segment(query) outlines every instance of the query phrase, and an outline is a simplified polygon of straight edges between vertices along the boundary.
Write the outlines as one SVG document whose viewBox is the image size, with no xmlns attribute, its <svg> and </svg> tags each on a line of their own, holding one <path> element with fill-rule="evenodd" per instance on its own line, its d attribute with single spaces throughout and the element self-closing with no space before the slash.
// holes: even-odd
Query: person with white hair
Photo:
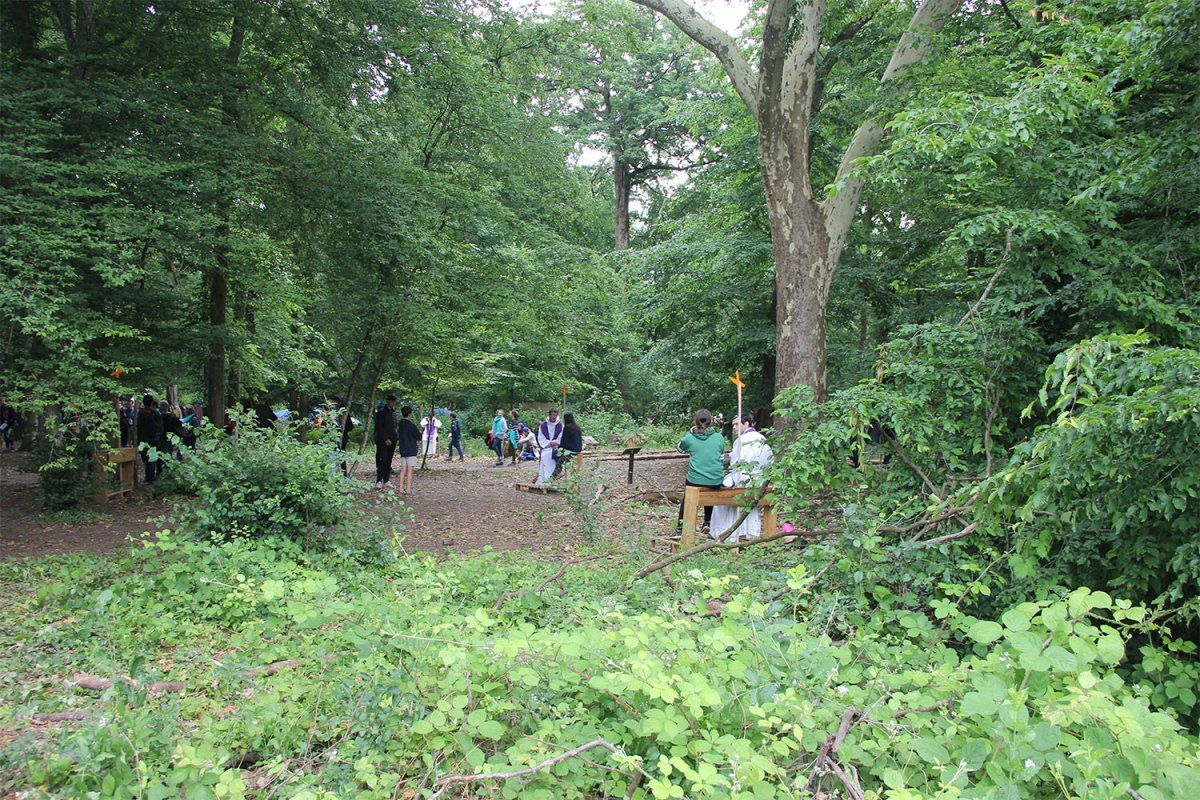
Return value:
<svg viewBox="0 0 1200 800">
<path fill-rule="evenodd" d="M 758 486 L 761 473 L 773 462 L 773 453 L 764 436 L 754 428 L 751 414 L 744 414 L 732 423 L 736 437 L 730 456 L 730 472 L 725 475 L 722 484 L 726 488 Z M 732 526 L 741 512 L 741 508 L 736 506 L 716 506 L 713 510 L 709 531 L 712 538 L 717 538 Z M 761 512 L 756 508 L 750 510 L 742 524 L 725 541 L 742 541 L 757 538 L 761 535 L 762 527 Z"/>
</svg>

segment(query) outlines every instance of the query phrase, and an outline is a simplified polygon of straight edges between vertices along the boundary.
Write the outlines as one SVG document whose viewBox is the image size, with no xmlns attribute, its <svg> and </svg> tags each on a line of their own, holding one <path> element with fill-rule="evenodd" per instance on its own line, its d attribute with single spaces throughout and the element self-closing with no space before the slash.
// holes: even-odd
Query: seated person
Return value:
<svg viewBox="0 0 1200 800">
<path fill-rule="evenodd" d="M 772 464 L 773 454 L 763 435 L 754 429 L 752 415 L 744 414 L 732 424 L 737 435 L 730 456 L 731 471 L 725 475 L 722 485 L 728 488 L 760 485 L 758 479 L 764 469 Z M 718 538 L 734 523 L 742 510 L 737 506 L 716 506 L 713 510 L 709 531 L 712 537 Z M 747 514 L 746 518 L 733 534 L 727 537 L 726 541 L 739 541 L 757 538 L 762 534 L 761 511 L 755 507 Z"/>
<path fill-rule="evenodd" d="M 523 424 L 519 424 L 517 445 L 518 451 L 522 460 L 528 460 L 536 457 L 535 449 L 536 445 L 535 438 L 533 431 Z"/>
</svg>

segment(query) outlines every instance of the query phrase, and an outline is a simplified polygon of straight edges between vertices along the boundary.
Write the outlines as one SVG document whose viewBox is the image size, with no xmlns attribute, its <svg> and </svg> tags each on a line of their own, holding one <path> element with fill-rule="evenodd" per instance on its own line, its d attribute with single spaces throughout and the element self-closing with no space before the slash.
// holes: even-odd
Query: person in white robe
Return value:
<svg viewBox="0 0 1200 800">
<path fill-rule="evenodd" d="M 436 457 L 438 453 L 438 432 L 443 423 L 435 417 L 422 417 L 420 427 L 422 434 L 422 455 Z"/>
<path fill-rule="evenodd" d="M 535 485 L 543 485 L 549 482 L 554 473 L 557 462 L 557 450 L 559 446 L 564 428 L 563 422 L 558 419 L 558 410 L 553 408 L 548 412 L 548 417 L 535 427 L 534 433 L 537 444 L 540 449 L 539 472 Z"/>
<path fill-rule="evenodd" d="M 773 462 L 773 453 L 762 434 L 754 429 L 752 416 L 746 414 L 734 422 L 734 431 L 737 435 L 730 456 L 730 472 L 726 474 L 722 484 L 727 488 L 758 486 L 761 473 Z M 713 508 L 713 514 L 709 527 L 710 536 L 717 538 L 732 526 L 742 511 L 739 506 L 718 506 Z M 762 531 L 761 511 L 756 508 L 750 511 L 740 526 L 725 541 L 741 541 L 758 538 Z"/>
</svg>

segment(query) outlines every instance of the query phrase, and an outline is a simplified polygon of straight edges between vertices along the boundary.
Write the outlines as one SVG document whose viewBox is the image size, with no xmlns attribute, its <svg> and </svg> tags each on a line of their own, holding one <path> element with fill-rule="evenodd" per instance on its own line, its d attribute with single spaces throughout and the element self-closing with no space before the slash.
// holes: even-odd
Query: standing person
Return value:
<svg viewBox="0 0 1200 800">
<path fill-rule="evenodd" d="M 171 456 L 178 457 L 177 446 L 171 437 L 180 437 L 183 431 L 183 426 L 179 418 L 172 410 L 170 404 L 167 400 L 162 400 L 159 405 L 160 416 L 163 428 L 163 438 L 162 449 Z"/>
<path fill-rule="evenodd" d="M 561 441 L 559 461 L 559 472 L 567 465 L 575 455 L 583 451 L 583 436 L 581 427 L 577 424 L 573 413 L 568 412 L 563 415 L 564 428 Z"/>
<path fill-rule="evenodd" d="M 453 460 L 453 454 L 456 447 L 459 453 L 459 461 L 463 462 L 464 456 L 461 440 L 461 425 L 456 412 L 451 412 L 450 417 L 450 435 L 448 459 Z"/>
<path fill-rule="evenodd" d="M 741 418 L 733 420 L 733 428 L 737 437 L 734 441 L 730 457 L 731 472 L 724 476 L 722 485 L 727 488 L 754 485 L 756 479 L 773 462 L 773 453 L 764 436 L 755 429 L 752 414 L 743 414 Z M 735 522 L 741 511 L 737 506 L 718 506 L 713 509 L 710 525 L 710 536 L 718 537 Z M 745 519 L 728 540 L 737 541 L 759 538 L 762 529 L 761 512 L 755 507 L 749 511 Z"/>
<path fill-rule="evenodd" d="M 399 480 L 401 495 L 410 495 L 412 491 L 412 482 L 414 470 L 418 461 L 417 455 L 422 432 L 412 420 L 412 407 L 407 405 L 401 408 L 402 419 L 397 427 L 397 440 L 401 464 L 401 468 Z"/>
<path fill-rule="evenodd" d="M 695 486 L 713 489 L 721 488 L 724 475 L 723 457 L 725 441 L 719 430 L 713 428 L 713 418 L 708 409 L 700 409 L 695 414 L 693 427 L 683 438 L 677 447 L 678 451 L 689 454 L 689 465 L 685 486 Z M 704 508 L 705 524 L 711 526 L 712 507 Z M 681 503 L 678 524 L 682 528 L 683 506 Z"/>
<path fill-rule="evenodd" d="M 519 412 L 514 409 L 510 411 L 508 422 L 508 432 L 506 441 L 506 445 L 510 456 L 512 466 L 517 463 L 519 453 L 518 448 L 519 430 L 521 426 L 519 419 Z"/>
<path fill-rule="evenodd" d="M 0 394 L 0 434 L 2 434 L 5 452 L 12 452 L 15 447 L 14 443 L 15 433 L 20 423 L 20 419 L 14 406 L 9 404 L 5 395 Z"/>
<path fill-rule="evenodd" d="M 375 422 L 374 439 L 376 447 L 376 476 L 375 489 L 381 489 L 390 481 L 391 463 L 396 448 L 397 434 L 396 423 L 394 413 L 397 400 L 395 395 L 389 394 L 384 403 L 378 406 L 375 413 Z"/>
<path fill-rule="evenodd" d="M 539 476 L 534 485 L 544 485 L 552 478 L 555 473 L 557 465 L 558 453 L 564 428 L 563 422 L 558 419 L 558 412 L 557 408 L 551 408 L 546 419 L 541 422 L 535 429 L 535 436 L 540 449 Z"/>
<path fill-rule="evenodd" d="M 420 426 L 424 436 L 423 442 L 424 446 L 420 453 L 423 455 L 436 457 L 438 450 L 438 441 L 439 431 L 443 424 L 432 411 L 429 416 L 422 418 Z"/>
<path fill-rule="evenodd" d="M 499 466 L 503 465 L 503 444 L 507 437 L 508 428 L 504 415 L 503 409 L 497 409 L 496 414 L 492 422 L 491 435 L 492 433 L 492 448 L 496 454 L 497 460 L 495 465 Z"/>
<path fill-rule="evenodd" d="M 144 484 L 153 484 L 157 478 L 162 466 L 157 452 L 161 446 L 163 434 L 162 420 L 156 409 L 154 399 L 149 393 L 143 396 L 142 407 L 136 419 L 136 430 L 138 445 L 144 466 L 143 479 Z"/>
<path fill-rule="evenodd" d="M 117 410 L 119 423 L 120 439 L 120 445 L 122 448 L 131 446 L 133 439 L 133 430 L 134 418 L 129 412 L 129 408 L 132 404 L 132 398 L 127 399 L 118 399 L 117 404 Z"/>
</svg>

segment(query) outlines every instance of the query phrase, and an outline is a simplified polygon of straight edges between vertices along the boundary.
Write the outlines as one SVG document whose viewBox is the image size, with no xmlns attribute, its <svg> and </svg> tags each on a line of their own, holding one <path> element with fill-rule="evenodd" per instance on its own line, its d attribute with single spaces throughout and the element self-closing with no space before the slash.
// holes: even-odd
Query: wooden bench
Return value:
<svg viewBox="0 0 1200 800">
<path fill-rule="evenodd" d="M 761 487 L 745 487 L 714 489 L 692 486 L 686 486 L 684 494 L 682 529 L 679 545 L 683 550 L 695 545 L 699 516 L 703 508 L 718 506 L 738 506 L 741 498 L 748 492 L 753 496 L 757 494 Z M 770 536 L 778 532 L 778 520 L 770 500 L 771 496 L 769 492 L 757 504 L 762 513 L 762 536 Z"/>
</svg>

